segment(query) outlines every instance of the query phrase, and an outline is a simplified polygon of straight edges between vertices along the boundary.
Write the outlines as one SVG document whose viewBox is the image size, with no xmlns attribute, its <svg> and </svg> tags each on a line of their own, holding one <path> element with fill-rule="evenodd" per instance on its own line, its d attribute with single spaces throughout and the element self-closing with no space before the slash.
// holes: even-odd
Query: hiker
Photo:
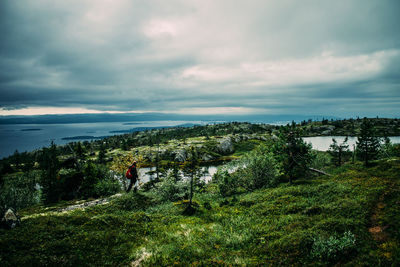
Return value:
<svg viewBox="0 0 400 267">
<path fill-rule="evenodd" d="M 130 167 L 128 169 L 126 173 L 126 178 L 130 180 L 130 183 L 126 192 L 129 192 L 134 184 L 136 183 L 138 176 L 136 166 L 137 162 L 135 160 Z M 135 185 L 134 191 L 136 192 L 137 189 Z"/>
</svg>

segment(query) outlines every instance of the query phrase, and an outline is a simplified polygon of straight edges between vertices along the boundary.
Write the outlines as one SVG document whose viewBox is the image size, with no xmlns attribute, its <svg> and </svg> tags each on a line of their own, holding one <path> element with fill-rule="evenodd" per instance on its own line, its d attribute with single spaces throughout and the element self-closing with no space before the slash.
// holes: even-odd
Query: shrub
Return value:
<svg viewBox="0 0 400 267">
<path fill-rule="evenodd" d="M 243 173 L 243 186 L 251 190 L 257 189 L 265 187 L 273 187 L 277 185 L 279 181 L 278 174 L 278 164 L 275 160 L 271 152 L 269 152 L 267 147 L 261 144 L 257 149 L 246 154 L 241 158 L 238 165 Z"/>
<path fill-rule="evenodd" d="M 265 145 L 261 145 L 254 150 L 246 154 L 240 159 L 220 168 L 214 176 L 213 179 L 218 185 L 220 194 L 224 197 L 236 194 L 241 188 L 252 191 L 253 190 L 265 187 L 273 187 L 277 185 L 279 181 L 278 163 L 275 160 L 272 154 Z"/>
<path fill-rule="evenodd" d="M 313 150 L 311 153 L 313 159 L 310 165 L 313 168 L 318 169 L 322 169 L 326 167 L 330 164 L 331 160 L 331 158 L 329 154 L 325 152 L 317 151 Z"/>
<path fill-rule="evenodd" d="M 239 180 L 236 175 L 232 174 L 229 173 L 227 169 L 222 168 L 217 170 L 213 177 L 213 181 L 217 183 L 220 195 L 224 197 L 230 196 L 237 193 L 237 190 L 239 186 L 240 185 Z"/>
<path fill-rule="evenodd" d="M 23 208 L 39 203 L 40 199 L 40 191 L 37 187 L 37 183 L 40 178 L 39 172 L 35 171 L 36 172 L 17 173 L 10 175 L 4 176 L 4 181 L 0 188 L 0 207 L 11 207 L 17 210 Z"/>
<path fill-rule="evenodd" d="M 134 211 L 143 210 L 152 205 L 153 201 L 150 198 L 143 194 L 136 192 L 129 192 L 131 193 L 124 194 L 120 197 L 116 198 L 113 202 L 111 206 L 115 208 L 117 210 L 130 211 Z"/>
<path fill-rule="evenodd" d="M 100 197 L 109 196 L 117 193 L 121 190 L 121 186 L 119 182 L 115 180 L 109 179 L 104 179 L 97 182 L 94 187 L 94 191 L 97 196 L 102 196 Z"/>
<path fill-rule="evenodd" d="M 349 230 L 340 236 L 336 234 L 327 238 L 320 237 L 314 238 L 314 242 L 312 247 L 311 254 L 312 258 L 319 259 L 330 262 L 336 261 L 338 259 L 351 253 L 355 249 L 356 245 L 356 240 L 354 235 Z"/>
<path fill-rule="evenodd" d="M 158 200 L 162 202 L 167 201 L 175 201 L 183 199 L 187 193 L 188 189 L 188 180 L 176 180 L 176 178 L 171 174 L 166 177 L 161 179 L 158 183 L 155 184 L 151 191 L 152 194 L 154 194 L 154 197 Z"/>
</svg>

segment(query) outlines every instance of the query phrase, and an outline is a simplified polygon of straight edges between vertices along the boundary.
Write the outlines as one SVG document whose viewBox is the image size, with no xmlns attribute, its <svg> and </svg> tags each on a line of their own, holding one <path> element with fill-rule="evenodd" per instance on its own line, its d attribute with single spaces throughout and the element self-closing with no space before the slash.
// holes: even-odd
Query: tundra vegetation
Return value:
<svg viewBox="0 0 400 267">
<path fill-rule="evenodd" d="M 52 145 L 37 151 L 18 153 L 1 160 L 0 203 L 3 210 L 10 208 L 17 210 L 22 220 L 21 225 L 13 229 L 0 229 L 0 266 L 60 265 L 65 266 L 93 266 L 236 265 L 361 265 L 395 266 L 400 264 L 400 213 L 398 208 L 400 201 L 400 146 L 392 144 L 388 139 L 380 143 L 379 138 L 400 132 L 399 120 L 377 118 L 295 123 L 285 126 L 243 123 L 230 123 L 184 128 L 158 129 L 115 136 L 91 142 L 73 142 L 63 146 Z M 302 140 L 302 136 L 336 134 L 358 136 L 358 148 L 354 156 L 348 150 L 346 144 L 333 141 L 329 152 L 314 151 Z M 137 192 L 121 193 L 126 183 L 124 176 L 126 169 L 133 160 L 140 162 L 138 167 L 155 166 L 155 179 L 143 184 Z M 208 184 L 202 178 L 201 165 L 220 164 L 219 169 Z M 95 199 L 99 205 L 88 205 Z"/>
</svg>

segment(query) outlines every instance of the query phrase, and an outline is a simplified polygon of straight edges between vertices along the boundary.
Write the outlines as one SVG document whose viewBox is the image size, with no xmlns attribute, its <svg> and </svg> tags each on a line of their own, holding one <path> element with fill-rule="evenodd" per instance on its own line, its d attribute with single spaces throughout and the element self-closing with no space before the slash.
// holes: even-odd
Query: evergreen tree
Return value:
<svg viewBox="0 0 400 267">
<path fill-rule="evenodd" d="M 103 143 L 101 143 L 97 161 L 102 164 L 103 163 L 105 163 L 106 151 L 106 149 Z"/>
<path fill-rule="evenodd" d="M 83 148 L 80 141 L 79 143 L 78 141 L 76 148 L 76 156 L 77 154 L 78 158 L 82 158 L 84 154 L 84 152 Z"/>
<path fill-rule="evenodd" d="M 299 130 L 293 125 L 289 126 L 281 127 L 278 138 L 272 145 L 272 151 L 274 155 L 277 162 L 280 162 L 283 173 L 288 176 L 290 184 L 292 180 L 299 177 L 303 177 L 307 171 L 308 167 L 312 160 L 311 145 L 304 142 L 305 141 L 301 138 Z"/>
<path fill-rule="evenodd" d="M 332 138 L 332 142 L 333 142 L 330 146 L 329 150 L 328 151 L 332 158 L 333 163 L 337 166 L 341 166 L 344 160 L 344 157 L 348 155 L 349 151 L 347 141 L 348 141 L 348 137 L 346 137 L 344 141 L 340 144 L 339 145 L 335 138 Z"/>
<path fill-rule="evenodd" d="M 202 174 L 201 167 L 200 169 L 199 163 L 199 159 L 198 154 L 195 148 L 192 145 L 190 152 L 188 160 L 183 164 L 183 171 L 185 175 L 185 176 L 189 177 L 190 181 L 189 194 L 189 204 L 185 212 L 189 214 L 190 214 L 194 211 L 192 203 L 193 196 L 196 189 L 196 187 L 200 186 L 200 178 Z"/>
<path fill-rule="evenodd" d="M 373 126 L 367 118 L 364 118 L 361 124 L 360 129 L 360 133 L 357 139 L 357 155 L 359 159 L 364 161 L 365 166 L 369 166 L 371 160 L 376 159 L 379 153 L 380 147 L 380 138 L 376 136 Z"/>
<path fill-rule="evenodd" d="M 39 161 L 40 166 L 44 173 L 41 178 L 42 194 L 43 201 L 46 203 L 54 202 L 58 200 L 58 173 L 60 165 L 59 161 L 57 157 L 58 156 L 57 149 L 56 145 L 52 141 L 50 148 L 43 148 L 42 154 Z"/>
</svg>

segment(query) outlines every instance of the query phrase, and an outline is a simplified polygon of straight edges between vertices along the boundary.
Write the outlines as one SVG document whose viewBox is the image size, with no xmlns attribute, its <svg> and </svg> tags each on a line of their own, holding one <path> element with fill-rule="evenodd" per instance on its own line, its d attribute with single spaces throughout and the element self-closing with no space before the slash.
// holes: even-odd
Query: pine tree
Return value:
<svg viewBox="0 0 400 267">
<path fill-rule="evenodd" d="M 349 152 L 347 141 L 348 141 L 348 137 L 346 137 L 344 141 L 340 144 L 338 144 L 335 138 L 332 138 L 332 142 L 334 142 L 330 145 L 330 149 L 328 151 L 331 155 L 332 156 L 332 160 L 336 166 L 341 166 L 344 158 Z"/>
<path fill-rule="evenodd" d="M 300 133 L 296 127 L 294 125 L 290 126 L 281 127 L 279 135 L 277 140 L 273 143 L 272 148 L 276 160 L 281 163 L 281 167 L 284 174 L 288 176 L 290 184 L 296 177 L 300 177 L 304 176 L 308 169 L 308 167 L 312 160 L 311 149 L 311 145 L 304 142 L 300 135 Z"/>
<path fill-rule="evenodd" d="M 99 152 L 98 157 L 98 162 L 100 163 L 104 163 L 105 161 L 106 153 L 106 149 L 103 143 L 101 143 Z"/>
<path fill-rule="evenodd" d="M 379 153 L 380 147 L 380 138 L 376 136 L 372 125 L 368 119 L 364 118 L 361 124 L 360 134 L 359 135 L 356 142 L 357 146 L 357 155 L 359 159 L 364 161 L 365 166 L 370 166 L 370 161 L 376 159 Z"/>
<path fill-rule="evenodd" d="M 76 155 L 80 158 L 82 158 L 84 154 L 84 152 L 83 148 L 80 141 L 79 143 L 78 141 L 76 148 Z"/>
<path fill-rule="evenodd" d="M 201 169 L 199 165 L 199 161 L 198 154 L 195 148 L 191 146 L 190 154 L 188 159 L 183 165 L 183 171 L 185 175 L 186 176 L 190 178 L 189 197 L 189 202 L 188 206 L 185 211 L 185 213 L 189 214 L 193 214 L 194 210 L 192 201 L 194 193 L 196 189 L 199 185 L 199 180 L 202 173 Z"/>
<path fill-rule="evenodd" d="M 60 166 L 59 161 L 57 157 L 58 156 L 57 149 L 56 145 L 52 141 L 50 148 L 43 148 L 42 154 L 39 161 L 41 168 L 44 172 L 41 178 L 42 194 L 42 198 L 45 203 L 49 203 L 54 202 L 58 200 L 58 173 Z"/>
</svg>

